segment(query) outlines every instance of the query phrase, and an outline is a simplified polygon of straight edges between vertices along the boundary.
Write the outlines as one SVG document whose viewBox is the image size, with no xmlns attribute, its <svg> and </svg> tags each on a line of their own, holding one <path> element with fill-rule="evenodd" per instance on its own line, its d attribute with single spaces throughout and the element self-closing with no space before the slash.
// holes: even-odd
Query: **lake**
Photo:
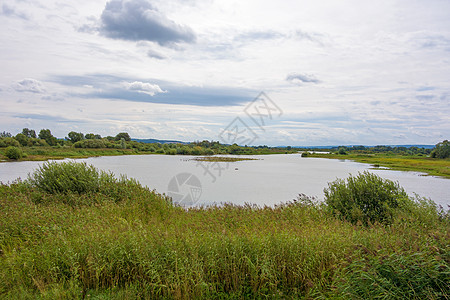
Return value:
<svg viewBox="0 0 450 300">
<path fill-rule="evenodd" d="M 394 171 L 383 169 L 371 169 L 371 165 L 344 160 L 340 160 L 316 158 L 303 158 L 298 154 L 247 156 L 258 160 L 253 160 L 225 163 L 200 162 L 192 160 L 193 156 L 144 155 L 124 156 L 108 156 L 76 160 L 85 162 L 103 170 L 110 170 L 116 175 L 123 174 L 136 179 L 142 184 L 161 193 L 169 194 L 175 201 L 185 205 L 206 205 L 215 203 L 230 202 L 236 204 L 242 204 L 247 203 L 270 206 L 294 199 L 301 193 L 323 199 L 323 189 L 327 187 L 327 183 L 333 181 L 337 178 L 345 178 L 349 175 L 368 170 L 385 178 L 397 181 L 404 187 L 409 194 L 415 193 L 433 200 L 445 208 L 450 204 L 450 180 L 432 176 L 425 176 L 421 173 L 413 172 Z M 0 164 L 0 181 L 7 183 L 19 177 L 23 178 L 44 162 L 8 162 Z"/>
</svg>

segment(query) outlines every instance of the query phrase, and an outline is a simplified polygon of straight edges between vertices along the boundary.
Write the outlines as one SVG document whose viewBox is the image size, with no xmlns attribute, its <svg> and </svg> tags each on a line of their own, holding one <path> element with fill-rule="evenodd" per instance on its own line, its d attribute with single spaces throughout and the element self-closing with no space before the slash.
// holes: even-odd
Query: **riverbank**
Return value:
<svg viewBox="0 0 450 300">
<path fill-rule="evenodd" d="M 450 159 L 439 159 L 421 156 L 407 156 L 397 155 L 375 154 L 345 154 L 345 155 L 326 153 L 308 153 L 307 157 L 311 157 L 333 159 L 348 159 L 357 162 L 371 164 L 374 168 L 385 167 L 393 170 L 408 171 L 414 171 L 426 173 L 428 175 L 450 178 Z"/>
<path fill-rule="evenodd" d="M 177 148 L 166 148 L 167 152 L 162 149 L 154 151 L 156 149 L 148 150 L 145 148 L 118 149 L 106 148 L 90 148 L 58 147 L 42 146 L 40 147 L 22 147 L 20 148 L 24 155 L 19 159 L 8 159 L 5 155 L 6 148 L 0 148 L 0 162 L 17 161 L 41 161 L 70 158 L 83 158 L 105 156 L 132 155 L 144 155 L 148 154 L 169 155 L 196 155 L 206 157 L 205 160 L 208 160 L 210 156 L 203 156 L 206 155 L 197 148 L 198 152 L 193 151 L 189 152 L 178 153 Z M 260 155 L 296 153 L 296 150 L 275 149 L 277 148 L 265 149 L 253 149 L 246 147 L 246 150 L 241 153 L 228 153 L 224 150 L 220 150 L 210 152 L 209 155 L 231 154 L 236 155 Z M 237 149 L 245 149 L 241 147 Z"/>
<path fill-rule="evenodd" d="M 0 149 L 0 161 L 4 162 L 9 161 L 38 161 L 55 160 L 69 158 L 83 158 L 105 156 L 132 155 L 143 154 L 156 154 L 149 151 L 142 151 L 140 152 L 134 149 L 106 149 L 108 148 L 94 149 L 77 148 L 69 147 L 63 147 L 59 148 L 55 147 L 23 147 L 23 151 L 25 156 L 17 160 L 8 159 L 4 154 L 4 149 Z"/>
<path fill-rule="evenodd" d="M 64 298 L 78 299 L 91 298 L 123 299 L 128 298 L 207 299 L 278 298 L 287 299 L 310 298 L 405 298 L 430 299 L 447 298 L 450 272 L 449 239 L 450 231 L 448 215 L 436 209 L 432 202 L 421 200 L 404 211 L 395 211 L 391 225 L 351 223 L 335 216 L 322 204 L 316 204 L 313 199 L 303 196 L 291 203 L 274 207 L 266 207 L 225 205 L 218 207 L 184 209 L 173 205 L 168 198 L 140 185 L 132 180 L 112 178 L 101 174 L 100 187 L 95 180 L 87 180 L 95 171 L 90 169 L 82 173 L 79 165 L 72 165 L 74 169 L 62 170 L 56 165 L 55 172 L 59 173 L 57 185 L 49 184 L 57 179 L 51 174 L 36 178 L 43 181 L 38 187 L 22 182 L 0 186 L 0 298 L 14 299 L 33 298 L 47 299 Z M 65 182 L 77 173 L 77 182 Z"/>
</svg>

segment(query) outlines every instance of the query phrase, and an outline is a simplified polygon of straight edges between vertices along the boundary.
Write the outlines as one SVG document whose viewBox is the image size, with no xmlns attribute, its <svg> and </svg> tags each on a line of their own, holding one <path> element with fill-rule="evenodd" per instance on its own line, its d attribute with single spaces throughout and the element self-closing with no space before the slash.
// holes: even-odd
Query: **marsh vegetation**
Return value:
<svg viewBox="0 0 450 300">
<path fill-rule="evenodd" d="M 67 162 L 60 164 L 48 163 L 34 173 L 26 180 L 0 186 L 0 298 L 105 298 L 112 299 L 135 298 L 166 298 L 175 299 L 198 298 L 337 298 L 444 299 L 449 297 L 450 273 L 450 215 L 429 200 L 406 197 L 399 186 L 383 180 L 380 188 L 370 189 L 381 179 L 365 174 L 330 184 L 325 203 L 301 194 L 295 201 L 273 207 L 226 205 L 185 209 L 174 205 L 169 198 L 142 186 L 134 180 L 99 171 L 86 164 Z M 373 212 L 384 208 L 387 218 L 372 218 Z M 358 200 L 352 201 L 352 195 L 359 195 Z M 398 193 L 387 193 L 386 188 Z"/>
</svg>

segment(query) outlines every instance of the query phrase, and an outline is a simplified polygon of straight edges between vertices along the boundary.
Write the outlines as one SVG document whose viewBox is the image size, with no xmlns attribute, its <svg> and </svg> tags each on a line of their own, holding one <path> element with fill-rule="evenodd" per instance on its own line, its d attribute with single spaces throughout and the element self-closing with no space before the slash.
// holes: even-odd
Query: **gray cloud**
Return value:
<svg viewBox="0 0 450 300">
<path fill-rule="evenodd" d="M 311 83 L 315 84 L 320 83 L 320 79 L 319 81 L 314 75 L 310 74 L 291 73 L 287 75 L 286 80 L 292 83 L 297 85 L 301 85 L 309 83 Z"/>
<path fill-rule="evenodd" d="M 168 57 L 163 54 L 160 53 L 151 49 L 150 48 L 147 52 L 147 56 L 151 58 L 159 59 L 160 60 L 167 59 Z"/>
<path fill-rule="evenodd" d="M 0 15 L 2 15 L 10 17 L 15 17 L 23 19 L 28 20 L 28 17 L 23 13 L 16 11 L 16 9 L 6 4 L 3 4 L 1 8 Z"/>
<path fill-rule="evenodd" d="M 421 32 L 416 32 L 409 34 L 409 40 L 417 47 L 423 49 L 430 49 L 428 50 L 436 49 L 440 49 L 446 51 L 450 51 L 450 37 L 447 33 L 447 35 L 434 32 L 420 31 Z"/>
<path fill-rule="evenodd" d="M 273 31 L 249 31 L 241 33 L 234 37 L 234 40 L 240 41 L 245 40 L 249 40 L 253 41 L 258 40 L 265 40 L 281 38 L 285 37 L 285 35 L 279 32 Z"/>
<path fill-rule="evenodd" d="M 25 78 L 25 79 L 15 82 L 12 86 L 13 89 L 18 92 L 24 92 L 39 93 L 43 93 L 46 91 L 45 90 L 41 82 L 37 80 L 30 78 Z"/>
<path fill-rule="evenodd" d="M 104 74 L 94 74 L 83 76 L 53 76 L 48 80 L 62 85 L 82 88 L 87 85 L 92 86 L 93 90 L 85 92 L 73 93 L 68 95 L 82 98 L 93 99 L 97 98 L 102 99 L 119 100 L 136 102 L 168 104 L 217 107 L 218 106 L 236 106 L 246 104 L 252 100 L 257 91 L 242 88 L 216 87 L 212 86 L 208 87 L 204 87 L 186 86 L 171 82 L 154 79 L 126 78 Z"/>
<path fill-rule="evenodd" d="M 193 31 L 189 27 L 178 24 L 170 20 L 145 0 L 112 0 L 107 3 L 101 17 L 100 33 L 105 36 L 110 38 L 134 41 L 149 41 L 156 42 L 161 45 L 167 46 L 175 43 L 182 42 L 191 43 L 195 41 L 196 37 Z"/>
</svg>

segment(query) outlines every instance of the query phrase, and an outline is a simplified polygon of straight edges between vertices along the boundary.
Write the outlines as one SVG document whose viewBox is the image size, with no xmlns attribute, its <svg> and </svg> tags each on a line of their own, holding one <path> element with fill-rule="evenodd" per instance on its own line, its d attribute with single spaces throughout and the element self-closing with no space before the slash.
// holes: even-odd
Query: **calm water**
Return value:
<svg viewBox="0 0 450 300">
<path fill-rule="evenodd" d="M 323 190 L 330 181 L 370 169 L 370 165 L 343 160 L 337 160 L 314 158 L 302 158 L 297 153 L 287 155 L 275 155 L 251 156 L 257 160 L 228 163 L 213 163 L 193 161 L 191 156 L 171 156 L 153 155 L 131 156 L 116 156 L 80 159 L 100 169 L 109 170 L 117 174 L 123 174 L 136 179 L 142 184 L 161 193 L 166 193 L 187 204 L 194 202 L 199 205 L 226 202 L 231 202 L 237 204 L 252 203 L 260 205 L 272 205 L 292 200 L 300 193 L 323 199 Z M 395 171 L 376 169 L 371 171 L 385 178 L 397 181 L 411 194 L 415 193 L 432 199 L 446 208 L 450 203 L 450 180 L 431 176 L 424 176 L 420 173 Z M 19 177 L 26 178 L 28 173 L 32 171 L 43 162 L 12 162 L 0 164 L 0 181 L 5 182 L 11 181 Z"/>
</svg>

